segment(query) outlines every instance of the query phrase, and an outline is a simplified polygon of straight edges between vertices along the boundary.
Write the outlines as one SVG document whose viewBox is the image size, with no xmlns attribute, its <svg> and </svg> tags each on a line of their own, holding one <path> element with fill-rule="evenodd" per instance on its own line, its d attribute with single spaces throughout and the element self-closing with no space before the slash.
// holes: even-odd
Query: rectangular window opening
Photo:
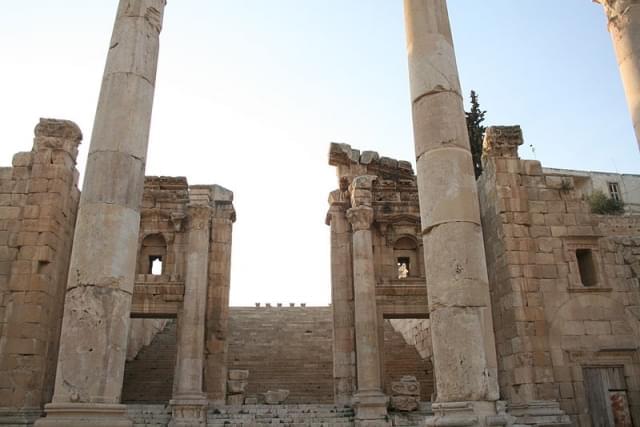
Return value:
<svg viewBox="0 0 640 427">
<path fill-rule="evenodd" d="M 590 287 L 597 286 L 597 274 L 593 257 L 592 250 L 590 249 L 576 249 L 576 255 L 580 276 L 581 281 L 584 287 Z"/>
<path fill-rule="evenodd" d="M 410 258 L 408 257 L 398 257 L 397 259 L 398 275 L 398 279 L 403 279 L 407 278 L 409 274 L 410 264 Z"/>
<path fill-rule="evenodd" d="M 161 275 L 162 273 L 162 257 L 160 256 L 149 256 L 149 270 L 148 274 L 155 275 Z"/>
<path fill-rule="evenodd" d="M 621 199 L 619 187 L 618 183 L 612 182 L 611 181 L 608 185 L 610 196 L 613 200 L 620 201 L 621 201 Z"/>
</svg>

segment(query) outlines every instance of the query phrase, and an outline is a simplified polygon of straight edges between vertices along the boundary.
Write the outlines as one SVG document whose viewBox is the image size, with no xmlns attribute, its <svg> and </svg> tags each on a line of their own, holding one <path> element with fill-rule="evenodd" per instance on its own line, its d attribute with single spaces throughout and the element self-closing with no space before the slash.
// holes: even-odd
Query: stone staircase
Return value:
<svg viewBox="0 0 640 427">
<path fill-rule="evenodd" d="M 278 425 L 284 427 L 354 427 L 354 413 L 352 408 L 326 404 L 308 405 L 295 405 L 251 405 L 211 407 L 207 416 L 208 420 L 207 427 L 262 427 Z M 128 415 L 134 421 L 133 427 L 167 427 L 171 418 L 171 411 L 169 405 L 159 404 L 128 404 Z M 420 411 L 409 413 L 390 413 L 389 418 L 394 427 L 419 427 L 423 425 L 425 417 L 431 414 L 428 408 L 422 407 Z"/>
<path fill-rule="evenodd" d="M 176 320 L 168 322 L 164 330 L 157 334 L 149 345 L 142 348 L 134 360 L 126 362 L 125 367 L 122 399 L 123 403 L 167 403 L 171 398 L 176 356 Z"/>
</svg>

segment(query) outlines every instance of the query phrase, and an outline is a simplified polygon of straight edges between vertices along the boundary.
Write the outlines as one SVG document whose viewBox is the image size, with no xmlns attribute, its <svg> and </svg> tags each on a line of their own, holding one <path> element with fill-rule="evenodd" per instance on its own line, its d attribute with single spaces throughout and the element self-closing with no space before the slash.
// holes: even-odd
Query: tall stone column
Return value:
<svg viewBox="0 0 640 427">
<path fill-rule="evenodd" d="M 188 209 L 188 239 L 186 251 L 186 266 L 185 289 L 183 304 L 178 320 L 176 370 L 175 368 L 173 398 L 170 402 L 172 409 L 171 427 L 206 425 L 206 410 L 208 402 L 203 389 L 204 354 L 205 346 L 205 326 L 208 274 L 210 227 L 212 211 L 210 204 L 210 188 L 206 186 L 190 186 L 190 203 Z"/>
<path fill-rule="evenodd" d="M 353 404 L 356 411 L 356 426 L 363 426 L 380 427 L 386 425 L 390 425 L 387 419 L 387 408 L 388 397 L 383 394 L 382 389 L 380 345 L 378 332 L 372 235 L 370 227 L 373 221 L 373 213 L 371 191 L 371 186 L 376 176 L 356 176 L 350 188 L 352 204 L 352 208 L 347 211 L 347 218 L 353 227 L 353 267 L 355 334 L 356 340 L 357 378 L 357 391 L 353 399 Z"/>
<path fill-rule="evenodd" d="M 118 8 L 95 119 L 76 225 L 66 293 L 53 402 L 45 407 L 47 416 L 37 422 L 37 426 L 132 426 L 125 414 L 126 405 L 119 405 L 125 364 L 130 307 L 133 289 L 145 165 L 156 75 L 159 41 L 165 0 L 121 0 Z"/>
<path fill-rule="evenodd" d="M 217 185 L 212 186 L 213 193 L 214 211 L 212 220 L 211 241 L 209 260 L 208 285 L 205 340 L 206 351 L 205 386 L 208 398 L 213 404 L 225 404 L 227 379 L 228 325 L 232 235 L 232 228 L 236 218 L 236 214 L 233 204 L 233 192 Z"/>
<path fill-rule="evenodd" d="M 603 5 L 608 21 L 608 27 L 612 40 L 622 80 L 625 93 L 637 140 L 640 148 L 640 0 L 593 0 Z"/>
<path fill-rule="evenodd" d="M 433 406 L 435 416 L 429 421 L 429 425 L 486 425 L 486 416 L 495 414 L 495 402 L 498 398 L 497 367 L 488 282 L 477 193 L 451 32 L 445 0 L 404 0 L 405 12 L 419 196 L 424 248 L 437 398 Z"/>
<path fill-rule="evenodd" d="M 352 257 L 352 236 L 351 227 L 346 217 L 346 212 L 349 207 L 349 200 L 343 197 L 344 192 L 336 189 L 329 197 L 330 208 L 327 217 L 327 223 L 331 228 L 331 265 L 333 328 L 333 360 L 334 382 L 334 400 L 337 405 L 350 404 L 355 390 L 355 360 L 353 288 Z"/>
</svg>

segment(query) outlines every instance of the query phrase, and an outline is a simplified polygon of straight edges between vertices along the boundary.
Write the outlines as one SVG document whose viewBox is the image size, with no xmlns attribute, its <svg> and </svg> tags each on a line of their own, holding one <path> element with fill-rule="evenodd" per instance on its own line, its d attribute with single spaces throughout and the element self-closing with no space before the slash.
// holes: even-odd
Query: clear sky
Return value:
<svg viewBox="0 0 640 427">
<path fill-rule="evenodd" d="M 329 228 L 324 225 L 328 192 L 337 186 L 334 169 L 327 164 L 328 142 L 338 141 L 400 159 L 414 160 L 402 4 L 400 0 L 170 0 L 165 12 L 147 175 L 187 175 L 190 184 L 220 184 L 234 191 L 238 217 L 234 231 L 231 288 L 231 303 L 252 306 L 254 302 L 326 304 L 330 301 Z M 482 108 L 488 110 L 486 124 L 521 124 L 526 138 L 520 156 L 539 160 L 549 167 L 640 173 L 640 159 L 602 9 L 588 0 L 448 0 L 462 84 L 465 92 L 478 91 Z M 78 165 L 83 172 L 104 63 L 117 4 L 117 0 L 32 0 L 8 2 L 0 15 L 0 114 L 1 120 L 0 165 L 9 165 L 13 153 L 31 149 L 32 130 L 39 117 L 67 118 L 78 123 L 85 134 Z"/>
</svg>

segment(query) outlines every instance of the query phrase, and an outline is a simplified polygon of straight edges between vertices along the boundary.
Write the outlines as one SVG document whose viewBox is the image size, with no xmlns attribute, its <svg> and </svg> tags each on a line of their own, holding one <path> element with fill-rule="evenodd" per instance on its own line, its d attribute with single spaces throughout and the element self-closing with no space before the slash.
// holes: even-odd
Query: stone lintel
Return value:
<svg viewBox="0 0 640 427">
<path fill-rule="evenodd" d="M 521 128 L 518 124 L 513 126 L 492 126 L 487 128 L 485 134 L 483 144 L 483 156 L 492 157 L 505 157 L 518 158 L 518 147 L 523 144 L 523 136 Z"/>
</svg>

